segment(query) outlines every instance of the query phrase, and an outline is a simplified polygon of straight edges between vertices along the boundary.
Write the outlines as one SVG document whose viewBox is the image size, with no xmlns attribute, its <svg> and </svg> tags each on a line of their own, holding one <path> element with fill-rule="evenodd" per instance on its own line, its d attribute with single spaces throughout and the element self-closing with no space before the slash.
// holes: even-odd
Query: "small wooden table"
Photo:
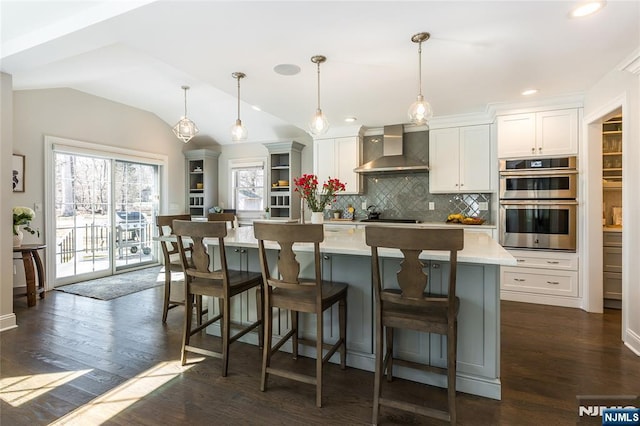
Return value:
<svg viewBox="0 0 640 426">
<path fill-rule="evenodd" d="M 40 257 L 37 251 L 46 248 L 46 244 L 25 244 L 19 247 L 13 247 L 13 253 L 21 253 L 25 274 L 25 278 L 27 290 L 27 297 L 28 307 L 36 306 L 36 293 L 39 293 L 42 300 L 45 296 L 45 277 L 43 265 Z M 38 287 L 36 291 L 35 283 L 35 273 L 37 270 L 38 282 Z M 36 270 L 34 272 L 34 262 Z"/>
</svg>

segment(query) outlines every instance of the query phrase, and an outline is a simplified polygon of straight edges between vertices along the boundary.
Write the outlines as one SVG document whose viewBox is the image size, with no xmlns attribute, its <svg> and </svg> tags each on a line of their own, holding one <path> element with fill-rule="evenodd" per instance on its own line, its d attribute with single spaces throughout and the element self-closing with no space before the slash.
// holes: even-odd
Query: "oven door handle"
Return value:
<svg viewBox="0 0 640 426">
<path fill-rule="evenodd" d="M 574 169 L 566 170 L 559 170 L 548 169 L 544 170 L 538 170 L 516 171 L 500 171 L 500 177 L 509 177 L 513 176 L 518 177 L 528 177 L 532 178 L 544 176 L 560 176 L 573 175 L 578 173 L 578 171 Z"/>
<path fill-rule="evenodd" d="M 504 206 L 509 205 L 513 205 L 517 206 L 528 205 L 540 206 L 545 205 L 578 205 L 578 202 L 574 200 L 500 200 L 500 204 Z"/>
</svg>

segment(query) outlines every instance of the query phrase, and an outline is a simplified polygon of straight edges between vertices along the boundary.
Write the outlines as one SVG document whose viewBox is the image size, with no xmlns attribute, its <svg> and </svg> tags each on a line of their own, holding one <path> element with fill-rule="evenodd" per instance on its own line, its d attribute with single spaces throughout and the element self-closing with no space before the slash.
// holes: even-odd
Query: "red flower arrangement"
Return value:
<svg viewBox="0 0 640 426">
<path fill-rule="evenodd" d="M 305 199 L 309 208 L 313 212 L 322 212 L 328 203 L 336 201 L 336 194 L 341 191 L 345 191 L 346 185 L 336 178 L 333 179 L 329 177 L 328 181 L 324 182 L 320 191 L 318 188 L 318 180 L 316 175 L 310 174 L 305 174 L 298 178 L 294 178 L 295 192 L 299 193 L 302 199 Z"/>
</svg>

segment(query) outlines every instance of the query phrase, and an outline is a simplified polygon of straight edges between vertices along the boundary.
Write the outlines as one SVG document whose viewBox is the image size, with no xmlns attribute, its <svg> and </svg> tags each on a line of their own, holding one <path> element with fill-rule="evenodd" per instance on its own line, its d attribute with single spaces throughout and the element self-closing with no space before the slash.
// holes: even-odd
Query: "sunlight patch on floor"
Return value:
<svg viewBox="0 0 640 426">
<path fill-rule="evenodd" d="M 38 397 L 58 387 L 92 371 L 92 369 L 87 370 L 67 371 L 52 373 L 37 374 L 26 376 L 8 377 L 0 379 L 0 399 L 13 406 L 17 407 Z"/>
<path fill-rule="evenodd" d="M 198 359 L 190 358 L 191 366 L 181 366 L 180 361 L 171 361 L 163 362 L 127 381 L 54 422 L 49 425 L 73 425 L 102 424 L 145 397 L 184 372 L 205 358 Z"/>
</svg>

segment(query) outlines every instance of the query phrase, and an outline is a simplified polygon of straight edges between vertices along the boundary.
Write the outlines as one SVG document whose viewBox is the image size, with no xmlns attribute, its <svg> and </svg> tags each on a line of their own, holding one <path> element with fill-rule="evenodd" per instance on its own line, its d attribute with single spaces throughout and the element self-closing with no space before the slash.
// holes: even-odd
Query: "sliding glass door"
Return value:
<svg viewBox="0 0 640 426">
<path fill-rule="evenodd" d="M 99 156 L 65 152 L 54 152 L 55 198 L 55 286 L 113 274 L 120 270 L 158 262 L 157 248 L 152 239 L 159 202 L 159 166 Z"/>
</svg>

